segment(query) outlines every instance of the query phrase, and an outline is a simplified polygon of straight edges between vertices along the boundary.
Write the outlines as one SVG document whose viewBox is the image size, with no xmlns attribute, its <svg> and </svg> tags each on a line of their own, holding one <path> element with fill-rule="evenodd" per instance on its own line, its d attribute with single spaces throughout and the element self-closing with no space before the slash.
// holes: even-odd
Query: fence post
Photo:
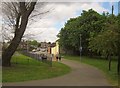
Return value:
<svg viewBox="0 0 120 88">
<path fill-rule="evenodd" d="M 51 63 L 51 68 L 52 66 L 52 59 L 53 57 L 51 53 L 50 58 L 51 62 L 50 60 Z"/>
</svg>

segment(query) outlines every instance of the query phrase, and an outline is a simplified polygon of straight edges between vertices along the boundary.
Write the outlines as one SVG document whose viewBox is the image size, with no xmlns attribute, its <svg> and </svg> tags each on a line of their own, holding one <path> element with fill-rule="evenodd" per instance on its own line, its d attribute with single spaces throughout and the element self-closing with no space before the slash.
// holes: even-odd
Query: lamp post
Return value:
<svg viewBox="0 0 120 88">
<path fill-rule="evenodd" d="M 81 41 L 82 41 L 81 37 L 82 35 L 80 33 L 80 49 L 79 47 L 80 53 L 80 62 L 82 58 L 81 57 L 82 48 Z"/>
</svg>

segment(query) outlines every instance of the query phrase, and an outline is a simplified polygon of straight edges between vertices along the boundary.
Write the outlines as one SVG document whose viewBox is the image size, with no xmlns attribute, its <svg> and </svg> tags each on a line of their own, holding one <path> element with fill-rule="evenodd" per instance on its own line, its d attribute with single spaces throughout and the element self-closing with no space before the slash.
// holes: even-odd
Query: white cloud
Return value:
<svg viewBox="0 0 120 88">
<path fill-rule="evenodd" d="M 46 41 L 49 42 L 55 42 L 56 39 L 57 41 L 57 36 L 56 35 L 58 34 L 58 30 L 54 28 L 31 28 L 28 30 L 26 30 L 25 34 L 29 33 L 33 33 L 34 35 L 33 34 L 32 38 L 38 40 L 40 42 Z M 28 36 L 28 38 L 29 38 L 29 37 Z"/>
<path fill-rule="evenodd" d="M 37 35 L 34 38 L 38 40 L 39 41 L 50 41 L 52 42 L 56 40 L 57 38 L 56 36 L 58 32 L 61 29 L 57 29 L 60 28 L 56 26 L 56 22 L 57 24 L 61 24 L 66 23 L 64 22 L 70 18 L 75 17 L 79 15 L 80 15 L 80 13 L 82 10 L 86 10 L 91 9 L 91 8 L 100 13 L 102 13 L 104 11 L 108 11 L 108 10 L 104 8 L 97 2 L 92 3 L 90 2 L 84 2 L 80 3 L 48 3 L 48 5 L 44 6 L 44 8 L 45 10 L 50 8 L 54 9 L 50 11 L 51 12 L 43 16 L 43 19 L 37 19 L 37 22 L 31 24 L 28 29 L 30 29 L 28 30 L 30 31 L 26 30 L 26 33 L 30 33 L 29 32 Z M 77 13 L 79 12 L 79 14 Z"/>
<path fill-rule="evenodd" d="M 31 27 L 34 28 L 50 28 L 54 26 L 54 23 L 52 19 L 43 19 L 45 18 L 41 19 L 29 26 L 31 29 Z"/>
<path fill-rule="evenodd" d="M 55 8 L 52 13 L 49 14 L 48 17 L 54 17 L 52 19 L 55 21 L 59 21 L 60 22 L 66 19 L 66 18 L 73 17 L 76 15 L 76 11 L 79 10 L 78 5 L 81 5 L 81 3 L 77 4 L 77 3 L 70 4 L 72 3 L 63 3 L 59 4 L 53 3 L 53 7 Z"/>
<path fill-rule="evenodd" d="M 102 7 L 101 7 L 99 3 L 95 2 L 96 3 L 87 4 L 83 4 L 81 7 L 81 9 L 88 10 L 92 8 L 94 10 L 100 13 L 102 13 L 104 11 L 110 11 L 106 9 L 105 9 Z"/>
</svg>

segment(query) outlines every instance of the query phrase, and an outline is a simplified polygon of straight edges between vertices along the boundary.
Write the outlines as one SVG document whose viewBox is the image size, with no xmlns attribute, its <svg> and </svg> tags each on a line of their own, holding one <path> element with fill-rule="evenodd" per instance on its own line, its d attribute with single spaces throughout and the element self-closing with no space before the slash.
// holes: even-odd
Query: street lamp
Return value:
<svg viewBox="0 0 120 88">
<path fill-rule="evenodd" d="M 80 60 L 81 62 L 81 58 L 82 48 L 82 44 L 81 43 L 82 39 L 81 38 L 82 34 L 80 34 L 80 49 L 79 47 L 80 53 Z"/>
</svg>

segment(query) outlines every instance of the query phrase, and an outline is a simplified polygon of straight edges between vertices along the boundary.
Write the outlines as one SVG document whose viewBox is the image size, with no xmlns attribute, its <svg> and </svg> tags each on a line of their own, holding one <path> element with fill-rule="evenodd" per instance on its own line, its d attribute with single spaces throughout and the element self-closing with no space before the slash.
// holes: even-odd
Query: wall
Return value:
<svg viewBox="0 0 120 88">
<path fill-rule="evenodd" d="M 51 48 L 51 54 L 55 55 L 54 56 L 54 60 L 56 60 L 56 58 L 55 57 L 58 52 L 59 54 L 59 46 L 58 42 L 56 42 L 56 46 Z"/>
</svg>

